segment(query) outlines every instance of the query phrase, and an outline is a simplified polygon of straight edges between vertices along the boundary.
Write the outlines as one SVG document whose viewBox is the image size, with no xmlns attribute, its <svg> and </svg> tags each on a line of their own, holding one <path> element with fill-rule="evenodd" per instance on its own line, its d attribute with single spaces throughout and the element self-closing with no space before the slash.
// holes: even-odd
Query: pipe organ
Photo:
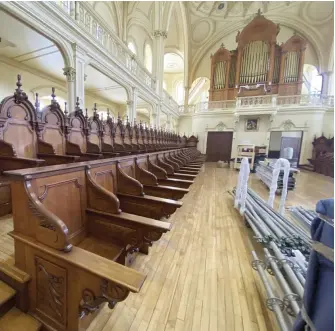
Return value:
<svg viewBox="0 0 335 331">
<path fill-rule="evenodd" d="M 277 36 L 280 30 L 279 26 L 264 17 L 259 11 L 255 18 L 240 32 L 238 32 L 236 39 L 238 49 L 230 51 L 225 48 L 223 44 L 217 52 L 211 56 L 211 75 L 209 95 L 209 101 L 233 100 L 237 97 L 263 95 L 267 94 L 290 95 L 300 94 L 302 85 L 303 73 L 304 55 L 306 47 L 306 41 L 301 37 L 295 34 L 284 43 L 280 45 L 277 44 Z"/>
</svg>

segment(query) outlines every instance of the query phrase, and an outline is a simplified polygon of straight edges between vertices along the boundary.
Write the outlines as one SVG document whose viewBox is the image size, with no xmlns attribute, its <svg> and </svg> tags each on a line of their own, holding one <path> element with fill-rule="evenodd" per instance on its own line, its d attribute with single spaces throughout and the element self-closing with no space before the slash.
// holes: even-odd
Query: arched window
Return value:
<svg viewBox="0 0 335 331">
<path fill-rule="evenodd" d="M 176 88 L 176 100 L 179 105 L 182 105 L 184 102 L 184 90 L 183 81 L 181 81 L 177 83 Z"/>
<path fill-rule="evenodd" d="M 152 51 L 151 46 L 147 43 L 145 44 L 144 55 L 144 63 L 147 70 L 151 73 L 152 73 L 152 60 L 153 56 L 152 55 Z"/>
<path fill-rule="evenodd" d="M 304 64 L 303 73 L 303 77 L 302 94 L 316 94 L 321 93 L 322 85 L 322 77 L 318 72 L 317 68 L 315 66 L 308 64 Z"/>
<path fill-rule="evenodd" d="M 135 44 L 131 41 L 129 41 L 128 43 L 128 47 L 136 56 L 137 54 L 137 52 Z"/>
</svg>

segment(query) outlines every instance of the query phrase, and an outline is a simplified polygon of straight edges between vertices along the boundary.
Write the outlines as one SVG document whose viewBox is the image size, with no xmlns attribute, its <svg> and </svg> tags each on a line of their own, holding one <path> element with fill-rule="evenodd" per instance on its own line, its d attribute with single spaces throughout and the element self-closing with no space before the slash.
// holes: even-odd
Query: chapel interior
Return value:
<svg viewBox="0 0 335 331">
<path fill-rule="evenodd" d="M 334 1 L 0 1 L 0 331 L 328 331 L 334 328 Z"/>
</svg>

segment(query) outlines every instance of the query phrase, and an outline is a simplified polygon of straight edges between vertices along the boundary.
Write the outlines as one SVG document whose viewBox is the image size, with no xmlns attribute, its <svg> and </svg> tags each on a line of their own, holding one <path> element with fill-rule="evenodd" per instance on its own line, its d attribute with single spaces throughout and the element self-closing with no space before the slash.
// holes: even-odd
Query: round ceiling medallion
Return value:
<svg viewBox="0 0 335 331">
<path fill-rule="evenodd" d="M 206 20 L 203 20 L 195 22 L 192 34 L 192 38 L 195 43 L 198 43 L 202 42 L 207 38 L 211 31 L 211 27 L 210 23 Z"/>
<path fill-rule="evenodd" d="M 334 3 L 331 1 L 327 2 L 323 2 L 321 3 L 315 2 L 308 2 L 304 8 L 304 15 L 307 20 L 312 24 L 322 24 L 326 22 L 332 18 L 333 14 L 334 7 Z"/>
</svg>

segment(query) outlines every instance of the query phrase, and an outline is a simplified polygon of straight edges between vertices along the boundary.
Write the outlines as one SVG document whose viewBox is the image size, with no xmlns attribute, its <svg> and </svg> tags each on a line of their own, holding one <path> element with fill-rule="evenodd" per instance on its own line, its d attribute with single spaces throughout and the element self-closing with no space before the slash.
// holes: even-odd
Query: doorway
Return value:
<svg viewBox="0 0 335 331">
<path fill-rule="evenodd" d="M 232 144 L 233 136 L 233 132 L 208 132 L 207 139 L 207 147 L 206 149 L 207 161 L 212 162 L 222 161 L 226 162 L 230 162 L 231 156 Z"/>
<path fill-rule="evenodd" d="M 286 158 L 290 161 L 292 167 L 298 167 L 299 165 L 303 135 L 303 131 L 273 131 L 270 136 L 270 140 L 268 158 L 279 158 L 281 157 Z"/>
</svg>

